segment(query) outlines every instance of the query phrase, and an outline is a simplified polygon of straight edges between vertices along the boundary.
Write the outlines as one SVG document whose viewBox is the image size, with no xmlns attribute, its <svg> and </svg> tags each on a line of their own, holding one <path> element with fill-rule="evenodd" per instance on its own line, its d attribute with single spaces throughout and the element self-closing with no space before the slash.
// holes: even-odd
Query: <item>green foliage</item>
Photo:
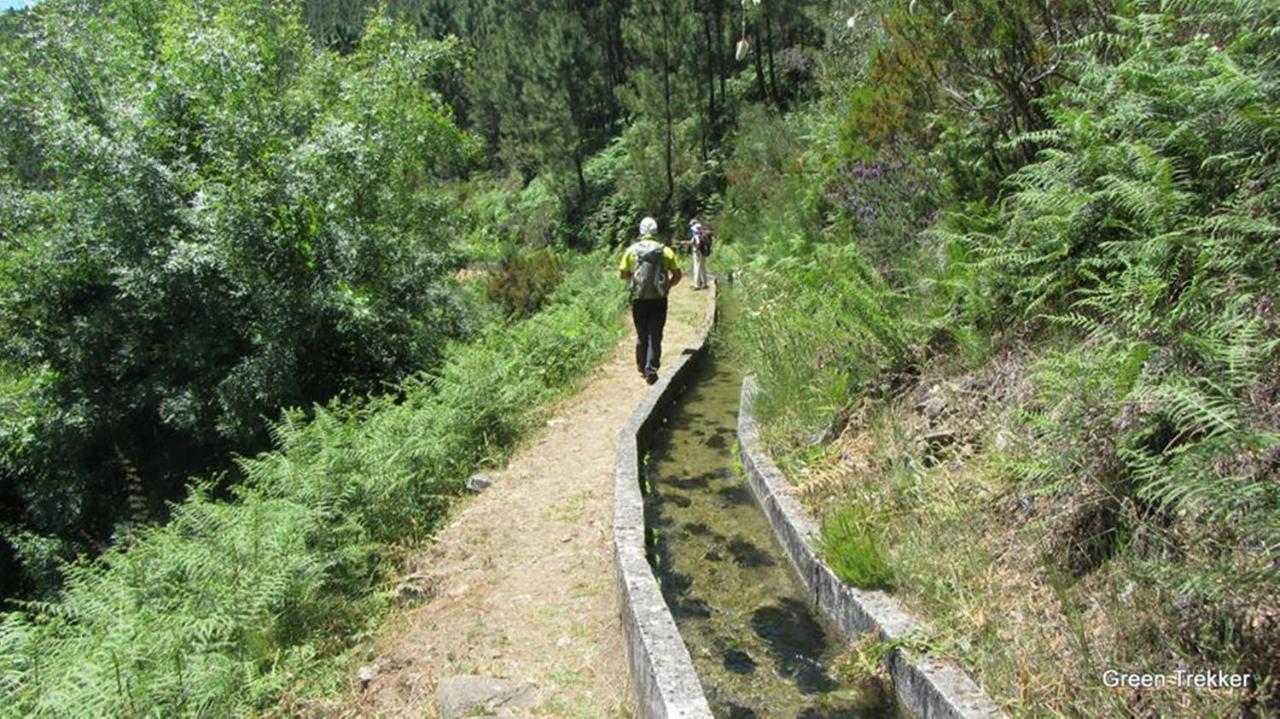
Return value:
<svg viewBox="0 0 1280 719">
<path fill-rule="evenodd" d="M 767 437 L 789 457 L 810 457 L 813 445 L 842 426 L 842 409 L 901 396 L 920 367 L 943 373 L 976 368 L 998 353 L 1028 361 L 1029 396 L 1004 431 L 991 470 L 1017 495 L 1063 506 L 1063 516 L 1044 518 L 1042 547 L 1056 580 L 1081 584 L 1058 594 L 1063 603 L 1086 602 L 1119 571 L 1150 601 L 1144 627 L 1104 651 L 1152 666 L 1228 666 L 1274 678 L 1257 695 L 1274 703 L 1280 664 L 1275 617 L 1280 580 L 1275 559 L 1280 513 L 1275 457 L 1280 453 L 1280 344 L 1274 294 L 1280 283 L 1280 198 L 1276 191 L 1280 50 L 1274 4 L 1226 0 L 1127 4 L 1110 16 L 1087 4 L 889 2 L 856 12 L 852 30 L 832 39 L 840 53 L 823 68 L 828 96 L 815 106 L 827 117 L 802 133 L 778 122 L 759 140 L 740 132 L 732 159 L 724 225 L 755 234 L 742 278 L 751 291 L 743 331 L 751 365 L 759 369 Z M 1098 637 L 1073 638 L 1090 662 Z M 922 517 L 943 501 L 922 495 Z M 863 498 L 874 503 L 891 495 L 887 488 Z M 1070 617 L 1091 611 L 1082 605 L 1062 609 Z"/>
<path fill-rule="evenodd" d="M 771 419 L 775 432 L 786 433 L 789 442 L 805 444 L 821 438 L 844 411 L 852 395 L 870 378 L 889 377 L 908 371 L 913 357 L 910 328 L 897 321 L 896 308 L 901 300 L 854 248 L 818 246 L 808 252 L 793 243 L 789 255 L 772 268 L 761 263 L 744 273 L 742 282 L 750 294 L 752 307 L 741 324 L 740 338 L 754 371 L 763 379 L 759 405 L 762 416 Z"/>
<path fill-rule="evenodd" d="M 561 268 L 557 255 L 551 249 L 545 249 L 511 255 L 503 259 L 486 280 L 486 293 L 490 299 L 500 304 L 509 315 L 519 317 L 528 316 L 539 310 L 561 279 Z"/>
<path fill-rule="evenodd" d="M 420 540 L 429 535 L 473 466 L 498 460 L 543 404 L 576 375 L 609 353 L 617 340 L 622 298 L 599 253 L 583 259 L 551 297 L 548 309 L 520 323 L 493 326 L 473 343 L 452 348 L 438 371 L 404 383 L 400 398 L 384 397 L 356 407 L 334 403 L 316 410 L 312 421 L 293 411 L 272 427 L 277 449 L 239 463 L 245 477 L 228 500 L 214 500 L 203 487 L 174 509 L 170 523 L 139 531 L 95 561 L 81 561 L 67 568 L 66 588 L 57 602 L 36 602 L 0 620 L 0 705 L 5 716 L 223 716 L 261 712 L 284 690 L 323 694 L 351 636 L 376 622 L 385 601 L 374 589 L 383 573 L 390 543 Z"/>
<path fill-rule="evenodd" d="M 688 165 L 696 161 L 688 132 L 679 127 L 685 117 L 696 117 L 697 85 L 673 80 L 672 76 L 692 60 L 697 29 L 696 17 L 682 0 L 645 0 L 631 5 L 623 30 L 637 61 L 631 72 L 630 84 L 619 91 L 624 103 L 635 117 L 624 132 L 624 139 L 635 171 L 630 179 L 643 186 L 630 189 L 633 202 L 640 206 L 656 208 L 664 214 L 673 208 L 676 201 L 676 176 L 689 171 Z"/>
<path fill-rule="evenodd" d="M 813 184 L 821 177 L 804 151 L 818 124 L 810 114 L 798 112 L 775 118 L 766 109 L 757 107 L 744 110 L 741 124 L 730 138 L 732 153 L 726 165 L 726 179 L 729 185 L 721 218 L 722 235 L 754 244 L 783 233 L 812 231 L 810 226 L 822 220 L 813 213 Z"/>
<path fill-rule="evenodd" d="M 177 495 L 189 475 L 222 465 L 227 450 L 255 451 L 266 443 L 266 420 L 287 406 L 304 406 L 344 392 L 363 394 L 438 360 L 445 341 L 468 330 L 447 282 L 449 218 L 438 181 L 466 166 L 474 149 L 431 84 L 456 68 L 456 44 L 418 41 L 409 29 L 383 18 L 370 18 L 359 51 L 344 57 L 315 49 L 299 23 L 298 4 L 122 2 L 91 9 L 55 1 L 41 4 L 30 32 L 4 38 L 1 101 L 23 129 L 24 142 L 3 147 L 6 158 L 35 152 L 42 172 L 6 171 L 6 228 L 0 272 L 0 350 L 7 361 L 45 376 L 27 437 L 6 447 L 0 473 L 18 485 L 26 503 L 26 523 L 40 532 L 103 538 L 121 513 L 126 465 L 135 465 L 154 504 Z"/>
<path fill-rule="evenodd" d="M 1268 31 L 1273 15 L 1240 15 L 1232 26 L 1199 14 L 1140 15 L 1121 24 L 1122 50 L 1085 57 L 1071 67 L 1080 79 L 1047 104 L 1056 132 L 1040 160 L 1015 174 L 1001 234 L 970 238 L 989 272 L 1010 280 L 1004 296 L 1027 317 L 1040 316 L 1088 335 L 1096 349 L 1072 352 L 1044 364 L 1041 384 L 1054 414 L 1047 426 L 1061 439 L 1084 422 L 1113 426 L 1116 445 L 1103 454 L 1130 483 L 1135 500 L 1168 516 L 1195 515 L 1203 527 L 1178 538 L 1185 551 L 1202 541 L 1234 547 L 1245 566 L 1275 542 L 1280 503 L 1267 457 L 1280 447 L 1280 430 L 1264 409 L 1277 389 L 1275 370 L 1280 344 L 1267 329 L 1277 321 L 1271 298 L 1277 283 L 1276 216 L 1277 155 L 1272 138 L 1280 128 L 1272 109 L 1280 93 L 1274 74 L 1280 50 Z M 1255 571 L 1227 571 L 1215 561 L 1215 579 L 1201 588 L 1218 595 L 1239 580 L 1253 582 Z M 1082 475 L 1071 454 L 1054 449 L 1058 477 Z M 1079 391 L 1082 382 L 1111 384 L 1103 393 Z M 1280 575 L 1262 561 L 1255 569 L 1280 583 Z M 1242 527 L 1225 527 L 1231 517 L 1249 517 Z M 1242 13 L 1247 7 L 1224 4 L 1217 9 Z M 1079 380 L 1059 379 L 1073 366 Z"/>
<path fill-rule="evenodd" d="M 790 117 L 744 127 L 735 138 L 721 235 L 734 240 L 734 256 L 747 264 L 740 273 L 749 307 L 737 328 L 748 363 L 761 379 L 760 411 L 771 427 L 771 440 L 792 446 L 808 445 L 823 437 L 840 421 L 852 398 L 866 386 L 900 383 L 920 360 L 920 337 L 929 327 L 915 318 L 904 322 L 905 295 L 886 280 L 886 274 L 868 260 L 868 251 L 875 252 L 878 239 L 856 235 L 849 215 L 856 213 L 858 202 L 842 203 L 841 198 L 853 198 L 859 190 L 837 191 L 848 172 L 824 169 L 823 155 L 833 150 L 827 142 L 812 142 L 823 135 L 819 117 L 794 112 Z M 871 200 L 884 215 L 906 215 L 892 207 L 896 201 L 908 209 L 920 198 L 895 191 Z M 899 246 L 884 257 L 918 257 L 905 242 L 910 226 L 895 227 Z"/>
<path fill-rule="evenodd" d="M 784 0 L 742 5 L 724 0 L 675 0 L 565 4 L 542 2 L 516 4 L 485 0 L 444 3 L 437 0 L 318 0 L 306 3 L 305 21 L 315 38 L 346 53 L 356 48 L 368 6 L 383 5 L 392 16 L 413 22 L 422 36 L 458 35 L 472 59 L 460 83 L 448 82 L 443 91 L 456 109 L 461 124 L 484 138 L 492 168 L 510 178 L 513 189 L 537 183 L 561 205 L 550 234 L 572 246 L 591 247 L 604 240 L 621 241 L 618 230 L 650 214 L 667 226 L 706 207 L 702 201 L 719 192 L 723 184 L 719 143 L 733 127 L 737 113 L 752 102 L 769 102 L 778 110 L 806 92 L 823 36 L 817 18 L 828 4 Z M 748 38 L 756 49 L 748 58 L 734 59 L 733 45 Z M 597 162 L 600 156 L 625 162 Z"/>
<path fill-rule="evenodd" d="M 893 574 L 884 555 L 882 547 L 881 531 L 874 522 L 874 518 L 868 515 L 865 508 L 850 506 L 828 515 L 823 521 L 821 534 L 823 557 L 839 578 L 852 585 L 864 589 L 891 589 L 893 585 Z"/>
<path fill-rule="evenodd" d="M 583 233 L 605 246 L 619 247 L 629 244 L 636 231 L 637 219 L 646 216 L 646 210 L 642 207 L 640 198 L 629 198 L 627 194 L 619 191 L 620 186 L 631 186 L 627 181 L 628 161 L 626 145 L 620 140 L 615 140 L 606 148 L 589 159 L 584 169 L 587 182 L 602 199 L 585 219 Z"/>
<path fill-rule="evenodd" d="M 1004 1 L 981 0 L 896 2 L 891 0 L 856 9 L 852 28 L 837 37 L 838 46 L 858 48 L 861 57 L 850 58 L 856 69 L 849 79 L 833 77 L 832 82 L 844 91 L 840 124 L 841 140 L 856 159 L 865 159 L 866 151 L 905 146 L 929 152 L 931 164 L 946 169 L 951 191 L 963 199 L 997 196 L 1004 175 L 1033 158 L 1036 145 L 1031 134 L 1047 126 L 1040 100 L 1067 76 L 1063 69 L 1071 41 L 1106 25 L 1113 4 L 1071 0 L 1049 4 L 1030 0 Z"/>
</svg>

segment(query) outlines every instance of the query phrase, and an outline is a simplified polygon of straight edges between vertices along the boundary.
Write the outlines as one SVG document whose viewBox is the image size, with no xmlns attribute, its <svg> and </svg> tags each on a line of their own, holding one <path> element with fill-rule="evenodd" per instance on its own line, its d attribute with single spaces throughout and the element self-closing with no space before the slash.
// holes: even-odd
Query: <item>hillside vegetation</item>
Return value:
<svg viewBox="0 0 1280 719">
<path fill-rule="evenodd" d="M 386 613 L 400 556 L 433 535 L 473 468 L 500 461 L 542 407 L 611 351 L 622 329 L 622 293 L 606 251 L 630 236 L 641 214 L 657 214 L 666 226 L 717 189 L 713 152 L 737 105 L 784 101 L 800 83 L 757 61 L 746 83 L 726 49 L 747 15 L 724 2 L 691 14 L 692 4 L 565 6 L 558 4 L 249 2 L 245 0 L 45 0 L 30 10 L 0 15 L 0 385 L 0 585 L 8 610 L 0 621 L 0 714 L 18 716 L 295 714 L 344 686 L 351 652 Z M 818 42 L 809 17 L 775 9 L 749 22 L 769 43 Z"/>
<path fill-rule="evenodd" d="M 1280 481 L 1280 386 L 1276 297 L 1280 255 L 1277 150 L 1280 46 L 1275 6 L 1250 2 L 1093 4 L 941 2 L 883 3 L 851 13 L 829 56 L 822 101 L 744 133 L 754 155 L 739 149 L 730 165 L 724 227 L 759 244 L 737 246 L 754 311 L 742 334 L 751 364 L 760 373 L 770 441 L 804 485 L 805 499 L 833 523 L 827 550 L 834 562 L 889 585 L 939 629 L 920 644 L 959 659 L 1000 702 L 1017 714 L 1233 715 L 1275 708 L 1280 693 Z M 1248 691 L 1115 691 L 1102 685 L 1105 669 L 1164 674 L 1215 669 L 1252 675 Z"/>
<path fill-rule="evenodd" d="M 164 501 L 179 498 L 190 476 L 225 470 L 230 452 L 253 453 L 269 445 L 270 420 L 283 408 L 374 392 L 440 360 L 446 344 L 475 329 L 447 279 L 461 258 L 449 240 L 459 224 L 444 183 L 467 167 L 479 145 L 456 126 L 432 83 L 451 72 L 461 53 L 455 42 L 417 41 L 406 28 L 383 19 L 373 24 L 360 51 L 345 57 L 315 48 L 299 18 L 252 3 L 204 6 L 152 3 L 106 4 L 93 11 L 72 3 L 50 3 L 14 27 L 3 45 L 3 171 L 0 175 L 0 355 L 8 393 L 0 423 L 1 520 L 25 567 L 28 589 L 51 585 L 53 562 L 105 544 L 120 520 L 164 516 Z"/>
</svg>

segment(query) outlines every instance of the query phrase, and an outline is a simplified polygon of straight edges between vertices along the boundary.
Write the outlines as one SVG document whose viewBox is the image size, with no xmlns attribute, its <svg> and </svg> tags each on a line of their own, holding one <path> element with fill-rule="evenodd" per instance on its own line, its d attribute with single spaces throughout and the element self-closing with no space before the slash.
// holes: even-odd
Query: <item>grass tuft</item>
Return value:
<svg viewBox="0 0 1280 719">
<path fill-rule="evenodd" d="M 827 517 L 822 526 L 822 546 L 825 559 L 839 578 L 858 588 L 891 590 L 893 586 L 893 573 L 882 550 L 882 532 L 874 523 L 866 510 L 855 505 L 837 511 Z"/>
</svg>

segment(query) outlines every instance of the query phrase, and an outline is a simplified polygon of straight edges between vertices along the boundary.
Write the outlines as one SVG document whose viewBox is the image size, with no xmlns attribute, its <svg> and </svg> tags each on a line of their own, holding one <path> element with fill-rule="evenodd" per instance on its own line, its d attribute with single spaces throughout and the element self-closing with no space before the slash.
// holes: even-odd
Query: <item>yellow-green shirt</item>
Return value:
<svg viewBox="0 0 1280 719">
<path fill-rule="evenodd" d="M 619 266 L 619 271 L 631 273 L 635 271 L 637 263 L 637 246 L 643 242 L 656 242 L 652 240 L 643 239 L 633 244 L 625 251 Z M 663 247 L 664 265 L 668 271 L 675 271 L 679 269 L 677 258 L 675 252 L 669 247 Z"/>
</svg>

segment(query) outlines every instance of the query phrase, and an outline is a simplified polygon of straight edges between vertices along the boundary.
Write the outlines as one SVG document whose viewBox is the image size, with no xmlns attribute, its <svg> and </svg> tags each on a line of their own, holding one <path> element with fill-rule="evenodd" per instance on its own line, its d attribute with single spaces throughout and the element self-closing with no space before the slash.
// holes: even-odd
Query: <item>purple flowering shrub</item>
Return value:
<svg viewBox="0 0 1280 719">
<path fill-rule="evenodd" d="M 918 243 L 919 234 L 934 221 L 939 205 L 939 192 L 936 180 L 896 152 L 886 151 L 877 160 L 847 159 L 832 170 L 824 192 L 824 198 L 833 211 L 833 231 L 857 244 L 877 269 L 892 279 L 894 275 L 893 269 Z"/>
</svg>

